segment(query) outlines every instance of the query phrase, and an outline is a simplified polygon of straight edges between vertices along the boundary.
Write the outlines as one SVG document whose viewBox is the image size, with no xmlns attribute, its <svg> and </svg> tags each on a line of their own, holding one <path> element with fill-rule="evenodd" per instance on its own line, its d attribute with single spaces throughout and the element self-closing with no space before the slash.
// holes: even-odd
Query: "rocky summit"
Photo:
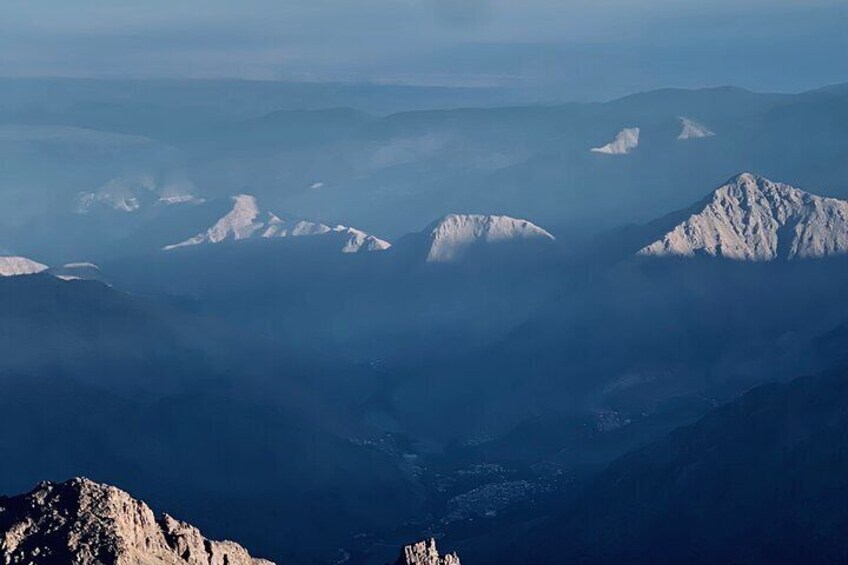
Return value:
<svg viewBox="0 0 848 565">
<path fill-rule="evenodd" d="M 729 180 L 696 208 L 689 218 L 659 239 L 639 251 L 640 256 L 680 256 L 689 257 L 700 255 L 747 261 L 769 261 L 777 259 L 816 258 L 848 254 L 848 201 L 817 196 L 785 184 L 776 182 L 748 173 L 743 173 Z"/>
<path fill-rule="evenodd" d="M 419 542 L 405 546 L 395 565 L 460 565 L 459 557 L 455 553 L 447 554 L 443 556 L 439 553 L 435 540 L 431 539 Z"/>
<path fill-rule="evenodd" d="M 505 216 L 470 214 L 449 214 L 427 227 L 425 237 L 428 246 L 427 263 L 447 263 L 457 261 L 469 253 L 471 249 L 483 245 L 522 242 L 549 243 L 555 241 L 555 237 L 542 228 L 526 220 Z"/>
<path fill-rule="evenodd" d="M 252 558 L 244 548 L 233 542 L 208 540 L 194 527 L 164 514 L 157 517 L 147 505 L 119 489 L 82 478 L 76 478 L 63 483 L 42 482 L 30 493 L 13 497 L 0 497 L 0 562 L 4 564 L 53 565 L 274 565 L 269 561 Z"/>
</svg>

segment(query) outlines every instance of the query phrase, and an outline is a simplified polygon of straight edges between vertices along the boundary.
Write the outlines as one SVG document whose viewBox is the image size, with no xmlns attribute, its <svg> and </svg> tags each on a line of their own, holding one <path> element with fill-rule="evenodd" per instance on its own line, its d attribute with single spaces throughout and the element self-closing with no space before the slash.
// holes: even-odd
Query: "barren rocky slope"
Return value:
<svg viewBox="0 0 848 565">
<path fill-rule="evenodd" d="M 207 540 L 198 529 L 166 514 L 156 517 L 149 507 L 120 489 L 81 478 L 76 478 L 63 483 L 42 482 L 30 493 L 13 497 L 0 497 L 0 560 L 6 564 L 57 565 L 175 565 L 179 564 L 202 565 L 274 565 L 268 561 L 252 558 L 244 548 L 233 542 Z"/>
<path fill-rule="evenodd" d="M 460 565 L 460 561 L 456 553 L 441 555 L 434 539 L 430 539 L 405 546 L 400 556 L 395 565 Z"/>
</svg>

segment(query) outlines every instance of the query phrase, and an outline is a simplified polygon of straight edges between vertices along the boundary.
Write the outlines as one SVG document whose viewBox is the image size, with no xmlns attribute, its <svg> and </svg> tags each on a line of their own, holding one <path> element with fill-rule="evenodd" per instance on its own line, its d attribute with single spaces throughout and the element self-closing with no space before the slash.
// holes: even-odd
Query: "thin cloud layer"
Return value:
<svg viewBox="0 0 848 565">
<path fill-rule="evenodd" d="M 0 76 L 82 76 L 113 77 L 234 78 L 457 85 L 493 85 L 540 89 L 558 94 L 578 81 L 583 90 L 564 97 L 602 98 L 632 90 L 664 85 L 693 86 L 732 83 L 752 88 L 791 90 L 839 80 L 848 73 L 848 60 L 831 55 L 848 49 L 848 38 L 836 27 L 848 17 L 848 5 L 834 0 L 810 0 L 802 6 L 789 0 L 717 0 L 706 5 L 662 0 L 607 0 L 590 2 L 574 0 L 356 0 L 229 1 L 221 0 L 170 2 L 121 3 L 98 0 L 37 0 L 30 2 L 7 2 L 0 6 Z M 807 61 L 797 73 L 784 73 L 795 52 Z"/>
</svg>

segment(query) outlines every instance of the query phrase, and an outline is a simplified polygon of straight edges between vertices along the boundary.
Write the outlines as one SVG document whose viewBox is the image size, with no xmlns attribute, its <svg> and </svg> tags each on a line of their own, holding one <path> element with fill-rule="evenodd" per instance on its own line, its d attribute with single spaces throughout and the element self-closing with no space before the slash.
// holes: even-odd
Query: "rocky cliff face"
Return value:
<svg viewBox="0 0 848 565">
<path fill-rule="evenodd" d="M 43 482 L 28 494 L 12 497 L 0 497 L 0 564 L 53 565 L 274 565 L 268 561 L 252 558 L 247 551 L 236 543 L 225 541 L 221 542 L 206 540 L 197 528 L 166 515 L 157 517 L 145 503 L 136 500 L 122 490 L 81 478 L 62 483 Z"/>
<path fill-rule="evenodd" d="M 400 556 L 394 565 L 461 565 L 458 556 L 454 553 L 442 556 L 439 552 L 434 539 L 430 539 L 413 544 L 405 546 Z"/>
</svg>

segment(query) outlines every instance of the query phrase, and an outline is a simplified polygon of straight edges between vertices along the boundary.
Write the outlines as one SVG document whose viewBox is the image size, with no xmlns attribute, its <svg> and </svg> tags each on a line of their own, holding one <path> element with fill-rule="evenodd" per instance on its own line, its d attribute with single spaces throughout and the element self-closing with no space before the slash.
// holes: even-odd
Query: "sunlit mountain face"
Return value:
<svg viewBox="0 0 848 565">
<path fill-rule="evenodd" d="M 760 564 L 843 563 L 848 532 L 845 399 L 848 382 L 848 56 L 844 1 L 718 0 L 702 7 L 667 1 L 438 0 L 149 2 L 143 5 L 39 0 L 0 8 L 0 120 L 0 562 L 39 565 L 250 565 L 669 564 Z"/>
</svg>

